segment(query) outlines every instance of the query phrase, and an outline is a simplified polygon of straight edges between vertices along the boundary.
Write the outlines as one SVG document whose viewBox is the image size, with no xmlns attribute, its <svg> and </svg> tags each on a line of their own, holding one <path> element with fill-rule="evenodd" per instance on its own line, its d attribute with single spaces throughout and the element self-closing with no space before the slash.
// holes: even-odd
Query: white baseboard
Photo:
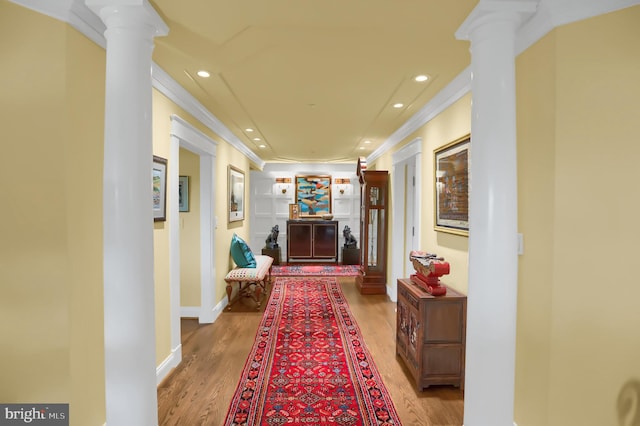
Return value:
<svg viewBox="0 0 640 426">
<path fill-rule="evenodd" d="M 215 322 L 222 313 L 228 304 L 228 299 L 225 297 L 213 308 L 211 312 L 208 313 L 207 317 L 200 320 L 200 323 L 211 323 Z"/>
<path fill-rule="evenodd" d="M 181 306 L 180 309 L 180 317 L 183 318 L 198 318 L 200 314 L 200 307 L 198 306 Z"/>
<path fill-rule="evenodd" d="M 181 351 L 182 347 L 181 344 L 172 350 L 171 354 L 156 368 L 156 381 L 158 385 L 166 378 L 173 368 L 174 368 L 180 364 L 182 356 Z"/>
</svg>

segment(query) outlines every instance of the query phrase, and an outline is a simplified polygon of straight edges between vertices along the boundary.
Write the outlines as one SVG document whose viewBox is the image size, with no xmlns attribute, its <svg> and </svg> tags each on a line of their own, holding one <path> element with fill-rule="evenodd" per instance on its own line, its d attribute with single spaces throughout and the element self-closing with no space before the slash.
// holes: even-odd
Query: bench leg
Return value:
<svg viewBox="0 0 640 426">
<path fill-rule="evenodd" d="M 232 283 L 227 283 L 226 290 L 227 295 L 228 299 L 228 304 L 227 309 L 229 310 L 231 309 L 231 305 L 232 287 Z"/>
<path fill-rule="evenodd" d="M 258 282 L 256 282 L 255 287 L 255 300 L 259 309 L 260 305 L 261 307 L 261 297 L 260 299 L 262 289 L 262 285 Z"/>
</svg>

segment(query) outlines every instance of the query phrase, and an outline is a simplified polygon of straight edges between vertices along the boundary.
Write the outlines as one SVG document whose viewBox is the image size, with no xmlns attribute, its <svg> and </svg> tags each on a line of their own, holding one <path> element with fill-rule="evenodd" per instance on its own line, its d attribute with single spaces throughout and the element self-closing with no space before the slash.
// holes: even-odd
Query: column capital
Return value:
<svg viewBox="0 0 640 426">
<path fill-rule="evenodd" d="M 86 6 L 96 14 L 105 24 L 107 28 L 114 26 L 123 26 L 133 22 L 149 26 L 152 30 L 152 37 L 161 36 L 166 36 L 169 31 L 168 27 L 160 16 L 147 0 L 85 0 Z"/>
<path fill-rule="evenodd" d="M 513 23 L 515 28 L 521 25 L 527 18 L 535 13 L 537 8 L 538 0 L 481 0 L 478 4 L 468 16 L 456 32 L 455 35 L 458 40 L 471 40 L 473 34 L 476 29 L 488 23 L 494 23 L 497 21 L 509 21 Z"/>
</svg>

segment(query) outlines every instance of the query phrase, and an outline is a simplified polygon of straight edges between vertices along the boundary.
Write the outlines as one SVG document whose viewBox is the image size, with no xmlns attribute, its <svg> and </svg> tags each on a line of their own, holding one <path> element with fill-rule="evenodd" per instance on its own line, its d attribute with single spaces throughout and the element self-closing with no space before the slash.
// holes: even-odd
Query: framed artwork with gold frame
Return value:
<svg viewBox="0 0 640 426">
<path fill-rule="evenodd" d="M 229 165 L 228 168 L 228 221 L 231 222 L 244 220 L 245 178 L 244 172 L 236 167 Z"/>
<path fill-rule="evenodd" d="M 469 230 L 469 218 L 468 214 L 469 198 L 470 135 L 467 135 L 434 150 L 434 198 L 435 230 L 458 235 L 468 236 Z"/>
<path fill-rule="evenodd" d="M 299 211 L 298 204 L 296 203 L 291 203 L 293 204 L 289 204 L 289 219 L 291 220 L 295 220 L 299 219 Z"/>
<path fill-rule="evenodd" d="M 306 175 L 304 176 L 296 176 L 296 203 L 298 204 L 299 214 L 301 218 L 307 217 L 314 218 L 320 217 L 324 214 L 331 214 L 331 175 Z"/>
<path fill-rule="evenodd" d="M 152 204 L 154 221 L 166 221 L 166 215 L 167 171 L 167 159 L 153 155 L 152 178 Z"/>
</svg>

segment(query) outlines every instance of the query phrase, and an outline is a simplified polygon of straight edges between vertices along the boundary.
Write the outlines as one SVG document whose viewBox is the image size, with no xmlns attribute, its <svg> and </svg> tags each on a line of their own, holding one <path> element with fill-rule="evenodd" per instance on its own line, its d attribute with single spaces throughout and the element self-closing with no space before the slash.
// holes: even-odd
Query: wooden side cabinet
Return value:
<svg viewBox="0 0 640 426">
<path fill-rule="evenodd" d="M 466 334 L 466 297 L 448 287 L 446 295 L 434 297 L 408 279 L 398 279 L 397 323 L 396 328 L 396 353 L 404 362 L 414 380 L 419 392 L 432 385 L 453 385 L 464 389 L 465 346 Z"/>
<path fill-rule="evenodd" d="M 338 262 L 338 221 L 330 221 L 311 219 L 307 220 L 291 220 L 287 221 L 287 264 L 292 260 L 325 260 Z"/>
</svg>

